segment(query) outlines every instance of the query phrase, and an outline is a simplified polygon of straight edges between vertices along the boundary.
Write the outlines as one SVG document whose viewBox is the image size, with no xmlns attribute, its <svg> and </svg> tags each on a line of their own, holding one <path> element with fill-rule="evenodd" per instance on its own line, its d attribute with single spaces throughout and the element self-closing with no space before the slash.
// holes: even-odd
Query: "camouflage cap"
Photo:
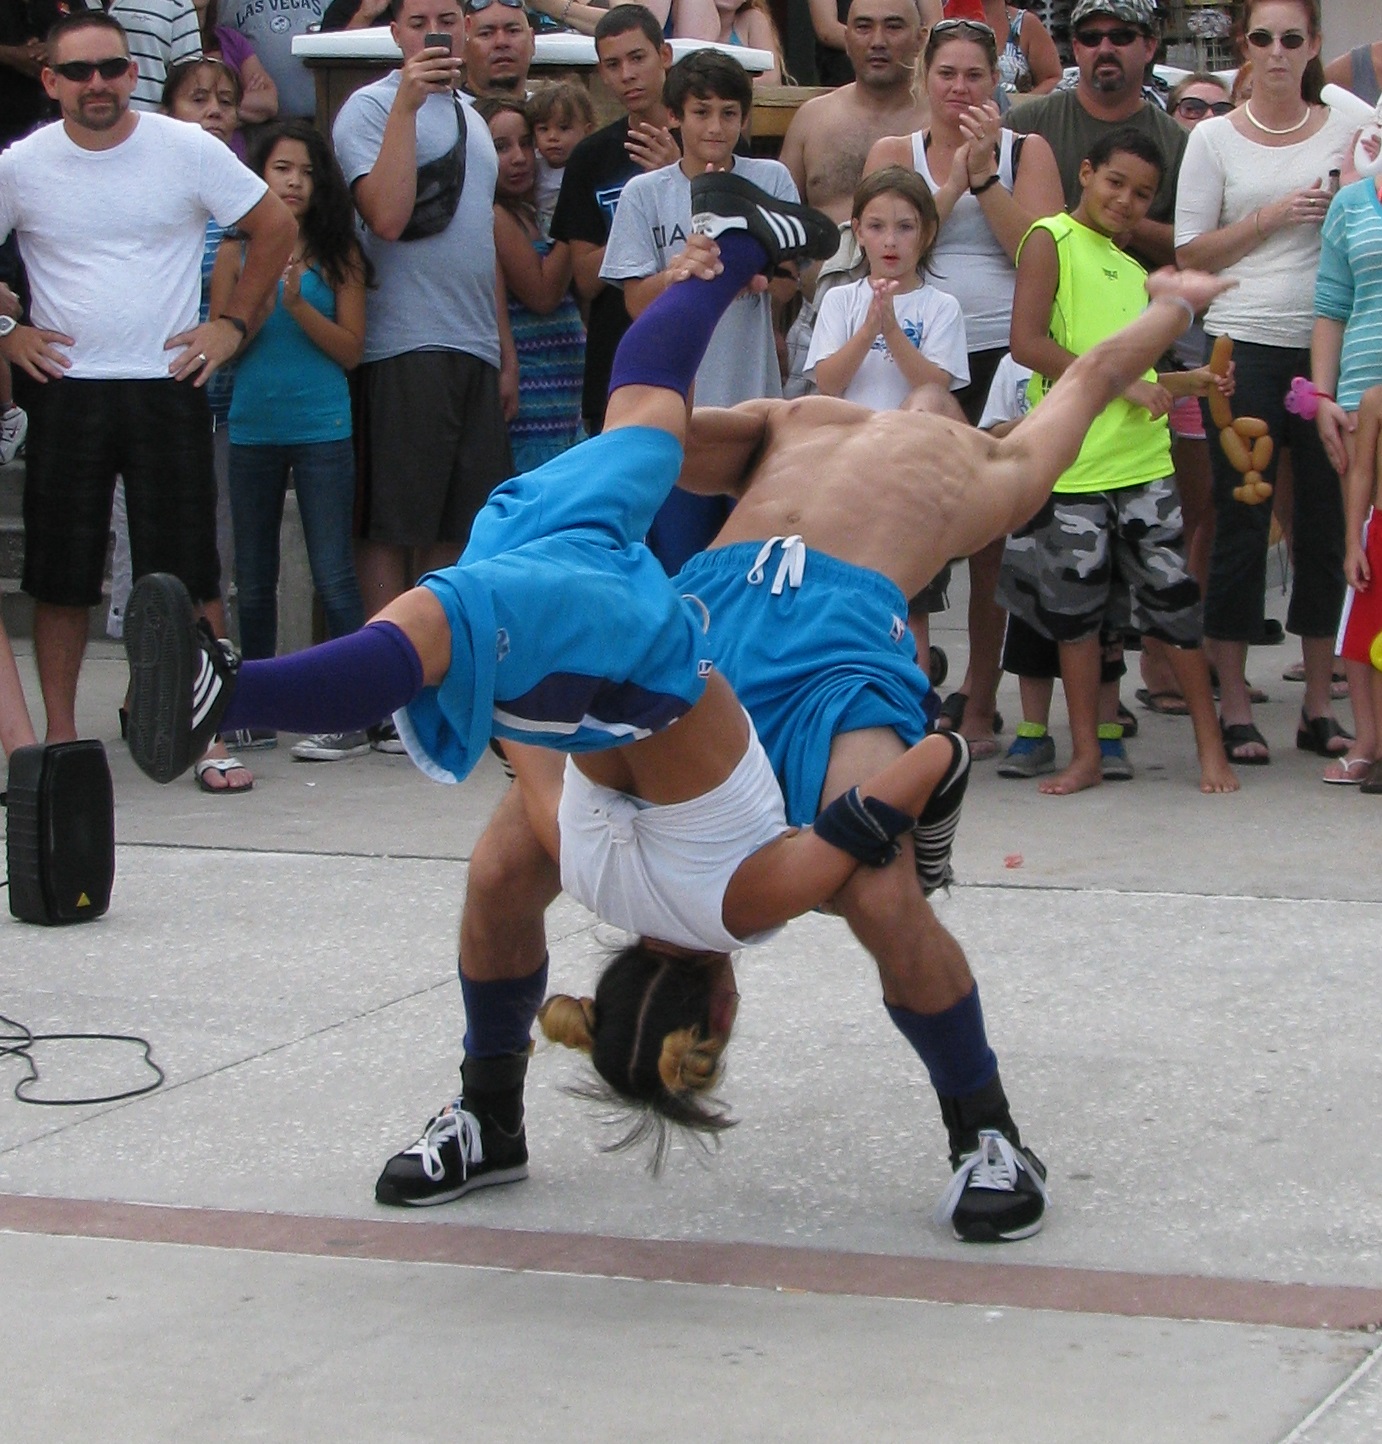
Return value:
<svg viewBox="0 0 1382 1444">
<path fill-rule="evenodd" d="M 1095 15 L 1106 14 L 1124 22 L 1137 25 L 1154 34 L 1157 28 L 1157 6 L 1154 0 L 1077 0 L 1071 13 L 1070 22 L 1072 28 L 1083 20 Z"/>
</svg>

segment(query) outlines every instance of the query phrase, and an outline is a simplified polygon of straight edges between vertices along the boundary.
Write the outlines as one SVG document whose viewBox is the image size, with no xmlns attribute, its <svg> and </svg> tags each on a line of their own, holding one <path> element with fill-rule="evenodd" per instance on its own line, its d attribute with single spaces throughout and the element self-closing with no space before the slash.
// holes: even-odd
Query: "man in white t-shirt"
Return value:
<svg viewBox="0 0 1382 1444">
<path fill-rule="evenodd" d="M 682 131 L 683 155 L 679 162 L 629 178 L 620 194 L 600 271 L 600 280 L 622 287 L 628 314 L 636 317 L 673 281 L 673 264 L 684 248 L 691 229 L 690 177 L 712 168 L 729 169 L 780 199 L 799 200 L 790 172 L 776 161 L 733 154 L 752 104 L 752 83 L 742 66 L 724 53 L 704 49 L 684 58 L 667 72 L 663 103 Z M 728 407 L 747 400 L 783 395 L 768 294 L 747 292 L 739 296 L 717 326 L 695 381 L 695 404 Z M 728 513 L 722 498 L 693 497 L 676 489 L 658 514 L 646 543 L 671 574 L 711 540 Z"/>
<path fill-rule="evenodd" d="M 31 324 L 6 328 L 0 352 L 22 375 L 30 425 L 27 448 L 24 590 L 35 598 L 35 648 L 50 743 L 76 738 L 75 693 L 91 608 L 100 600 L 115 475 L 125 478 L 135 576 L 158 569 L 178 575 L 215 625 L 221 626 L 211 427 L 203 385 L 240 347 L 287 262 L 297 230 L 290 212 L 227 148 L 199 128 L 129 107 L 138 76 L 122 26 L 100 10 L 69 15 L 51 31 L 43 83 L 63 119 L 28 136 L 0 155 L 0 239 L 15 232 L 32 288 Z M 243 232 L 249 244 L 241 277 L 222 318 L 197 324 L 205 225 L 209 217 Z"/>
</svg>

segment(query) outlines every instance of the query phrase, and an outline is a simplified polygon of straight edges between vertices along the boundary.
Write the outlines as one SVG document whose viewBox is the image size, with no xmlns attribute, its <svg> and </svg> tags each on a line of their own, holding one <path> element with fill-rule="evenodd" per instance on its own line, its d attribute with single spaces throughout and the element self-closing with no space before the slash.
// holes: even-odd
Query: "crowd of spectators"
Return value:
<svg viewBox="0 0 1382 1444">
<path fill-rule="evenodd" d="M 27 448 L 26 571 L 49 739 L 68 737 L 89 607 L 99 601 L 108 509 L 117 528 L 113 625 L 130 577 L 152 567 L 178 571 L 217 626 L 231 597 L 246 656 L 275 651 L 279 523 L 291 477 L 328 633 L 351 631 L 429 569 L 454 562 L 491 487 L 601 429 L 611 356 L 625 328 L 670 281 L 690 227 L 689 176 L 725 166 L 777 195 L 815 204 L 841 225 L 836 258 L 734 302 L 696 379 L 698 405 L 819 391 L 891 407 L 930 382 L 930 404 L 971 426 L 1039 399 L 1041 384 L 1004 357 L 1034 347 L 1014 311 L 1024 248 L 1036 222 L 1069 213 L 1048 235 L 1083 242 L 1090 212 L 1091 154 L 1151 155 L 1152 193 L 1106 241 L 1137 268 L 1183 264 L 1232 275 L 1238 287 L 1218 300 L 1160 378 L 1123 402 L 1173 448 L 1185 559 L 1204 596 L 1204 635 L 1230 761 L 1266 764 L 1271 748 L 1253 721 L 1247 649 L 1263 642 L 1269 532 L 1291 546 L 1293 590 L 1285 628 L 1301 638 L 1303 693 L 1296 745 L 1325 757 L 1330 783 L 1370 779 L 1382 737 L 1365 664 L 1348 664 L 1356 732 L 1339 722 L 1334 636 L 1345 597 L 1343 491 L 1363 392 L 1382 382 L 1377 184 L 1353 176 L 1353 127 L 1320 101 L 1322 37 L 1319 0 L 1250 0 L 1238 10 L 1251 99 L 1239 101 L 1217 75 L 1192 74 L 1167 97 L 1148 81 L 1161 38 L 1155 0 L 1075 0 L 1070 77 L 1038 15 L 1000 0 L 810 0 L 822 91 L 798 108 L 775 161 L 749 153 L 756 89 L 788 82 L 779 32 L 764 0 L 667 0 L 607 7 L 576 0 L 218 0 L 121 0 L 55 21 L 37 0 L 0 0 L 0 327 L 0 422 L 0 462 Z M 942 719 L 1012 778 L 1055 770 L 1048 715 L 1070 643 L 1037 607 L 1010 617 L 997 599 L 1003 541 L 969 559 L 969 669 L 943 702 Z M 1107 779 L 1132 775 L 1124 741 L 1138 725 L 1119 694 L 1124 649 L 1150 630 L 1140 699 L 1158 713 L 1194 711 L 1127 578 L 1111 587 L 1097 635 L 1098 735 Z M 291 45 L 305 31 L 391 26 L 403 63 L 345 100 L 327 137 L 316 129 L 314 79 Z M 1245 505 L 1198 381 L 1216 336 L 1235 341 L 1234 412 L 1265 422 L 1274 505 Z M 598 74 L 622 114 L 599 129 L 584 85 L 534 76 L 534 35 L 557 27 L 594 36 Z M 153 144 L 191 173 L 141 172 L 131 193 L 182 205 L 173 237 L 126 199 L 113 218 L 90 209 L 91 158 L 157 167 Z M 728 503 L 676 492 L 653 526 L 649 543 L 671 573 L 714 536 Z M 401 746 L 386 718 L 368 732 L 307 738 L 292 749 L 303 760 L 332 760 Z M 1382 41 L 1335 60 L 1328 77 L 1375 101 Z M 920 665 L 941 683 L 927 618 L 946 606 L 946 574 L 911 604 Z M 248 791 L 251 773 L 219 742 L 196 776 L 206 792 Z M 154 256 L 187 282 L 155 315 L 140 309 Z M 994 705 L 1003 669 L 1019 676 L 1023 717 L 1010 745 Z M 31 191 L 73 183 L 86 216 L 76 230 Z M 1023 284 L 1050 309 L 1070 282 L 1063 269 Z M 180 516 L 156 494 L 165 470 L 181 475 Z M 770 67 L 750 77 L 732 49 L 766 50 Z M 670 38 L 720 41 L 673 64 Z M 62 509 L 75 464 L 83 470 L 80 516 Z M 103 405 L 110 434 L 72 455 Z M 69 424 L 72 391 L 95 385 L 78 427 Z M 1286 405 L 1293 381 L 1313 396 L 1310 416 Z M 274 745 L 273 734 L 243 734 L 233 750 Z M 164 391 L 192 399 L 152 419 Z M 194 153 L 174 122 L 203 133 Z"/>
</svg>

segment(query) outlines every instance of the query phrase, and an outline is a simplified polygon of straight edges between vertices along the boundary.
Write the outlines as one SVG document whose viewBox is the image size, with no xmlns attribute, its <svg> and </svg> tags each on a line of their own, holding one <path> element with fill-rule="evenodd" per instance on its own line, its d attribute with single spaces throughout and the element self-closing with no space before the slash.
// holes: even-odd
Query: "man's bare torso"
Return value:
<svg viewBox="0 0 1382 1444">
<path fill-rule="evenodd" d="M 798 114 L 805 185 L 804 199 L 842 224 L 850 219 L 854 193 L 861 179 L 867 155 L 875 142 L 885 136 L 904 135 L 925 127 L 929 115 L 925 100 L 915 102 L 906 88 L 891 97 L 861 96 L 857 82 L 811 101 Z"/>
<path fill-rule="evenodd" d="M 951 557 L 968 554 L 973 535 L 1006 516 L 1007 500 L 996 495 L 988 506 L 986 470 L 998 445 L 985 434 L 944 418 L 916 411 L 876 411 L 834 398 L 810 397 L 794 401 L 753 403 L 722 415 L 752 422 L 758 440 L 749 453 L 739 500 L 712 547 L 778 536 L 800 535 L 808 547 L 889 577 L 907 597 L 919 591 Z"/>
</svg>

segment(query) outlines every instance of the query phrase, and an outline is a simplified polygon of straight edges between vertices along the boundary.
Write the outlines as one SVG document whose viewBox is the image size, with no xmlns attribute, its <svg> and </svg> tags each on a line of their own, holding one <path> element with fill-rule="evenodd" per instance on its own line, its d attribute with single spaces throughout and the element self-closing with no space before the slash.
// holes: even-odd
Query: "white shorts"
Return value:
<svg viewBox="0 0 1382 1444">
<path fill-rule="evenodd" d="M 721 913 L 728 883 L 744 859 L 788 830 L 782 796 L 767 758 L 750 723 L 749 748 L 730 776 L 715 790 L 681 804 L 654 805 L 592 782 L 568 758 L 559 813 L 561 883 L 568 894 L 608 923 L 636 934 L 696 950 L 726 952 L 771 938 L 780 928 L 739 940 L 726 930 Z"/>
</svg>

